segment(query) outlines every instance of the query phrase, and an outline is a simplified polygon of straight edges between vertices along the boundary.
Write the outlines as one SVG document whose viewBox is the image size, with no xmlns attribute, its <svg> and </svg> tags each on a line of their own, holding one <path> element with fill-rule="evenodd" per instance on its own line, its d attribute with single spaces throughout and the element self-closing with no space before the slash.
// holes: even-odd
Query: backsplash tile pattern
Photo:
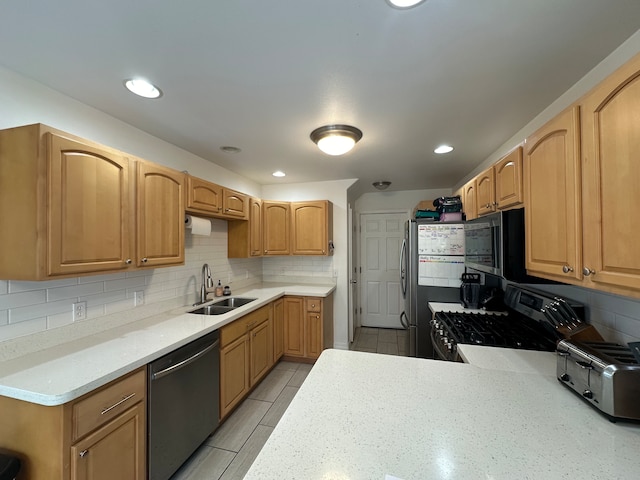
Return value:
<svg viewBox="0 0 640 480">
<path fill-rule="evenodd" d="M 552 292 L 564 297 L 584 304 L 587 310 L 587 321 L 595 327 L 607 341 L 625 344 L 632 341 L 640 341 L 640 300 L 630 298 L 567 285 L 536 285 L 532 287 Z"/>
<path fill-rule="evenodd" d="M 193 304 L 200 291 L 202 264 L 209 263 L 215 283 L 220 280 L 223 285 L 230 285 L 232 289 L 246 287 L 262 281 L 262 261 L 258 259 L 227 259 L 227 222 L 222 220 L 212 220 L 212 233 L 209 237 L 193 236 L 188 229 L 185 238 L 185 264 L 180 266 L 129 272 L 125 272 L 38 282 L 0 280 L 0 342 L 22 336 L 73 324 L 72 304 L 79 301 L 87 301 L 87 319 L 93 319 L 134 308 L 135 291 L 143 291 L 145 305 L 163 302 L 173 299 L 176 306 Z"/>
<path fill-rule="evenodd" d="M 287 257 L 267 257 L 263 258 L 263 281 L 268 282 L 288 282 L 317 283 L 335 283 L 334 270 L 334 258 L 330 256 L 289 256 Z"/>
</svg>

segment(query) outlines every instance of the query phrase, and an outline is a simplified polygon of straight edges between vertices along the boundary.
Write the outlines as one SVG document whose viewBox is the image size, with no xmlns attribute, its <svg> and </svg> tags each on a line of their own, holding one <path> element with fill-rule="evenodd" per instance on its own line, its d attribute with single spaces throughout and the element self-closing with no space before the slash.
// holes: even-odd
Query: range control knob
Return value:
<svg viewBox="0 0 640 480">
<path fill-rule="evenodd" d="M 570 376 L 566 373 L 564 373 L 559 377 L 561 381 L 568 382 L 570 380 Z"/>
<path fill-rule="evenodd" d="M 584 397 L 588 399 L 592 399 L 593 397 L 593 393 L 591 390 L 587 389 L 582 393 L 583 397 Z"/>
</svg>

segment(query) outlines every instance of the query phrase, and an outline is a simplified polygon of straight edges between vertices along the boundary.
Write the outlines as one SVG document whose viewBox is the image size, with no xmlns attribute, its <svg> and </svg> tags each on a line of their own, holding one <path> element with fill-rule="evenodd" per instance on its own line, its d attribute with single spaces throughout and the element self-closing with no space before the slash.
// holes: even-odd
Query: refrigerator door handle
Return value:
<svg viewBox="0 0 640 480">
<path fill-rule="evenodd" d="M 400 316 L 400 321 L 404 329 L 409 329 L 409 324 L 407 316 L 405 312 L 402 312 Z"/>
<path fill-rule="evenodd" d="M 407 257 L 407 248 L 406 237 L 402 243 L 400 257 L 400 268 L 399 266 L 400 274 L 400 279 L 401 287 L 403 298 L 406 298 L 407 288 L 407 266 L 408 262 L 406 261 Z"/>
</svg>

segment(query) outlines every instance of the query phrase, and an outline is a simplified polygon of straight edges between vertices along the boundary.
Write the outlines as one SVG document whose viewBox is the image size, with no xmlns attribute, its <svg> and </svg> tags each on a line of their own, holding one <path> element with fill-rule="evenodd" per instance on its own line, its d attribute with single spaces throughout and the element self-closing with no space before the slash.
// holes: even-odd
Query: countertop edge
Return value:
<svg viewBox="0 0 640 480">
<path fill-rule="evenodd" d="M 308 296 L 326 298 L 335 291 L 336 285 L 308 284 L 263 284 L 238 290 L 231 297 L 243 296 L 256 297 L 256 301 L 240 307 L 226 314 L 217 316 L 189 314 L 196 306 L 174 307 L 162 312 L 88 336 L 57 344 L 40 351 L 13 358 L 0 364 L 0 396 L 46 406 L 58 406 L 74 400 L 131 372 L 210 332 L 220 328 L 284 296 Z M 91 355 L 99 355 L 109 344 L 120 343 L 125 350 L 131 345 L 140 349 L 140 353 L 129 359 L 115 356 L 113 368 L 97 363 L 95 374 L 82 373 L 82 380 L 72 381 L 73 372 L 79 373 L 78 364 L 89 368 Z M 193 327 L 186 333 L 173 333 L 181 323 L 202 324 Z M 158 341 L 161 347 L 143 348 L 147 340 Z M 66 379 L 68 387 L 55 384 L 65 382 L 61 369 L 68 373 Z M 212 304 L 224 298 L 215 297 L 204 304 Z M 175 335 L 162 341 L 157 340 L 169 334 Z M 47 369 L 58 370 L 54 373 L 47 374 Z M 42 380 L 38 386 L 38 376 Z"/>
</svg>

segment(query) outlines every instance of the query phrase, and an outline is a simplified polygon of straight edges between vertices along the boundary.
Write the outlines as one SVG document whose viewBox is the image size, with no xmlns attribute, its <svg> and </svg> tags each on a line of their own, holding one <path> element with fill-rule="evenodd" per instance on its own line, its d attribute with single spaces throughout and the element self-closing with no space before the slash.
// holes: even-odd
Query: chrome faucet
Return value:
<svg viewBox="0 0 640 480">
<path fill-rule="evenodd" d="M 210 269 L 206 262 L 202 267 L 202 283 L 200 291 L 200 299 L 199 304 L 205 303 L 207 300 L 207 288 L 213 288 L 213 282 Z"/>
</svg>

